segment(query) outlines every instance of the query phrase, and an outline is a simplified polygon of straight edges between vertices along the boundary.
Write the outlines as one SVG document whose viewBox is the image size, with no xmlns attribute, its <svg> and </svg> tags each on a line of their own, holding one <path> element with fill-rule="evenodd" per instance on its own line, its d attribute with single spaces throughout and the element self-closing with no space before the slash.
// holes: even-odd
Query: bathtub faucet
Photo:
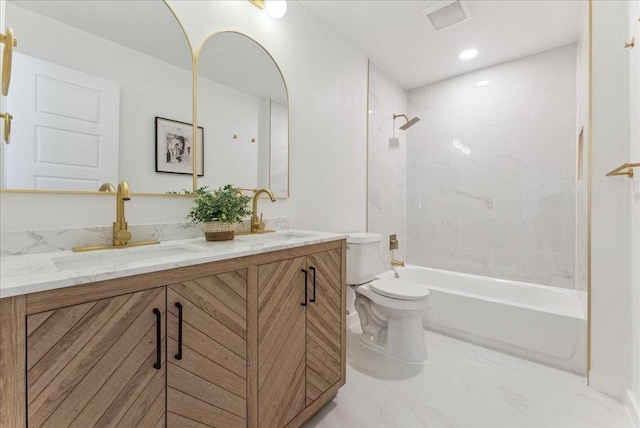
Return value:
<svg viewBox="0 0 640 428">
<path fill-rule="evenodd" d="M 391 268 L 394 273 L 394 277 L 397 279 L 401 278 L 397 270 L 397 267 L 404 267 L 405 265 L 404 261 L 400 261 L 392 258 L 391 263 Z"/>
<path fill-rule="evenodd" d="M 397 259 L 392 259 L 391 262 L 391 267 L 405 267 L 405 262 L 403 261 L 395 260 Z"/>
</svg>

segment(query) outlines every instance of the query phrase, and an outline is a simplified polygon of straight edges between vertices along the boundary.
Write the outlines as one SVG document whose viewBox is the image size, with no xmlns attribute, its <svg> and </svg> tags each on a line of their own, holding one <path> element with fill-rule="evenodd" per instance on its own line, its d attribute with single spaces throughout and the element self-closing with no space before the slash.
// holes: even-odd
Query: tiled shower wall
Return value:
<svg viewBox="0 0 640 428">
<path fill-rule="evenodd" d="M 368 138 L 368 231 L 382 235 L 379 269 L 380 273 L 390 269 L 390 261 L 392 257 L 404 260 L 406 247 L 406 164 L 407 132 L 397 129 L 406 122 L 400 117 L 395 122 L 395 134 L 397 142 L 392 140 L 394 133 L 393 114 L 406 114 L 407 104 L 406 92 L 395 83 L 381 70 L 370 61 L 369 66 L 369 115 Z M 389 249 L 389 234 L 396 234 L 399 240 L 399 249 L 392 252 Z"/>
<path fill-rule="evenodd" d="M 407 146 L 407 261 L 414 264 L 455 271 L 569 288 L 575 288 L 575 252 L 576 62 L 576 45 L 572 44 L 453 78 L 410 91 L 408 95 L 409 113 L 421 117 L 422 121 L 409 130 Z M 475 86 L 481 80 L 491 81 L 488 86 Z"/>
<path fill-rule="evenodd" d="M 587 313 L 588 269 L 587 247 L 588 243 L 588 180 L 587 176 L 589 167 L 588 163 L 589 139 L 588 130 L 589 82 L 589 33 L 588 8 L 584 5 L 581 20 L 581 36 L 577 46 L 577 110 L 576 135 L 579 135 L 582 129 L 583 134 L 582 152 L 578 151 L 577 162 L 581 169 L 581 174 L 576 184 L 576 288 L 579 292 L 580 299 L 584 313 Z"/>
</svg>

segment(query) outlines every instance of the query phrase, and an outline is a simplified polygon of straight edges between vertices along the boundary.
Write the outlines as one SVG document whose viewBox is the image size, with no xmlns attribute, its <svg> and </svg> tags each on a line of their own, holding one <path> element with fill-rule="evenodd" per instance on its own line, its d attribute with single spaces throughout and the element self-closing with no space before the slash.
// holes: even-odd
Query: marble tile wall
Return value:
<svg viewBox="0 0 640 428">
<path fill-rule="evenodd" d="M 406 122 L 402 117 L 395 120 L 395 133 L 393 114 L 407 114 L 407 99 L 406 92 L 390 79 L 374 63 L 370 62 L 369 75 L 369 116 L 368 139 L 368 231 L 381 234 L 379 273 L 389 270 L 391 258 L 405 260 L 407 240 L 406 233 L 406 186 L 407 132 L 398 129 Z M 396 234 L 399 241 L 399 250 L 389 251 L 389 238 L 390 234 Z M 397 140 L 393 140 L 394 135 Z"/>
<path fill-rule="evenodd" d="M 407 261 L 414 264 L 494 277 L 569 288 L 575 288 L 576 206 L 576 45 L 572 44 L 412 90 L 408 95 L 409 116 L 419 116 L 422 120 L 408 133 L 407 152 Z M 488 86 L 475 86 L 481 80 L 491 81 Z"/>
<path fill-rule="evenodd" d="M 581 36 L 577 46 L 577 108 L 576 135 L 580 135 L 581 129 L 583 133 L 582 153 L 577 152 L 577 164 L 582 170 L 581 176 L 577 179 L 576 188 L 576 285 L 584 312 L 587 313 L 588 267 L 587 255 L 588 233 L 587 205 L 588 185 L 587 173 L 589 169 L 588 161 L 589 141 L 588 129 L 589 81 L 588 77 L 589 67 L 589 40 L 588 7 L 583 7 L 581 22 Z"/>
</svg>

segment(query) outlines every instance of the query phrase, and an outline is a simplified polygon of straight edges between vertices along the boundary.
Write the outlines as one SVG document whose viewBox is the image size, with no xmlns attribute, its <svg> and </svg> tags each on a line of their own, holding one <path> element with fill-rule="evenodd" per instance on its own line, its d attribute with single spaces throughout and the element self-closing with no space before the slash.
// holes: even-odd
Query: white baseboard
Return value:
<svg viewBox="0 0 640 428">
<path fill-rule="evenodd" d="M 638 399 L 632 391 L 626 389 L 623 399 L 624 404 L 630 419 L 634 428 L 640 428 L 640 404 L 638 401 Z"/>
<path fill-rule="evenodd" d="M 611 396 L 622 402 L 625 389 L 621 380 L 606 374 L 593 371 L 589 371 L 589 386 L 590 386 L 598 391 Z"/>
</svg>

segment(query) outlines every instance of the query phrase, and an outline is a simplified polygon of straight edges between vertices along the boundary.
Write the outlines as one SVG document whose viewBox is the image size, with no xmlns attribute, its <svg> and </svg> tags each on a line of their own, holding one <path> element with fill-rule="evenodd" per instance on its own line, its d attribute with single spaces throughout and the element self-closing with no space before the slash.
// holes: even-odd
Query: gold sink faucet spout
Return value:
<svg viewBox="0 0 640 428">
<path fill-rule="evenodd" d="M 252 206 L 251 229 L 251 233 L 265 232 L 265 226 L 262 214 L 258 217 L 258 201 L 259 197 L 262 193 L 266 193 L 270 197 L 271 202 L 275 202 L 276 199 L 271 190 L 267 188 L 261 189 L 254 189 L 253 203 Z"/>
<path fill-rule="evenodd" d="M 132 236 L 128 229 L 128 227 L 124 213 L 125 209 L 124 210 L 125 201 L 131 200 L 131 194 L 129 184 L 126 180 L 122 180 L 118 185 L 116 203 L 116 220 L 113 224 L 113 246 L 121 246 L 126 245 Z"/>
</svg>

